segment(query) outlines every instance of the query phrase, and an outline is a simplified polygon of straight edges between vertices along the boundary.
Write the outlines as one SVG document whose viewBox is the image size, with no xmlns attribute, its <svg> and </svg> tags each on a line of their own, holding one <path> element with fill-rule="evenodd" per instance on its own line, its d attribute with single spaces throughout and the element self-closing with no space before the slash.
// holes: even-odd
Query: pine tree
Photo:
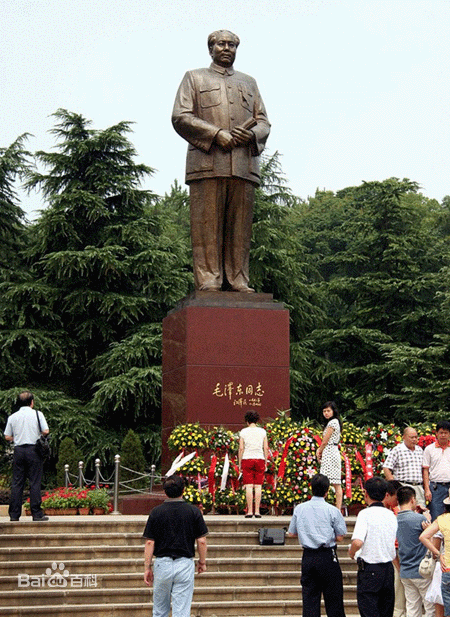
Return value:
<svg viewBox="0 0 450 617">
<path fill-rule="evenodd" d="M 139 437 L 131 428 L 127 433 L 123 441 L 121 451 L 121 467 L 124 468 L 121 472 L 121 481 L 127 482 L 129 487 L 133 489 L 142 489 L 148 484 L 145 478 L 139 479 L 139 475 L 145 472 L 146 463 L 141 442 Z"/>
<path fill-rule="evenodd" d="M 0 217 L 1 221 L 0 230 L 0 281 L 9 279 L 14 271 L 20 266 L 25 233 L 25 214 L 19 204 L 16 188 L 16 181 L 21 180 L 30 168 L 29 154 L 23 147 L 28 134 L 24 134 L 18 138 L 8 148 L 0 148 Z"/>
<path fill-rule="evenodd" d="M 365 421 L 392 420 L 401 417 L 408 398 L 403 388 L 409 382 L 396 358 L 400 350 L 408 347 L 418 352 L 429 346 L 435 333 L 447 330 L 439 315 L 437 293 L 442 289 L 443 279 L 440 273 L 443 253 L 436 249 L 438 243 L 436 231 L 428 219 L 429 203 L 417 193 L 417 185 L 409 181 L 392 178 L 381 182 L 372 182 L 338 192 L 334 198 L 324 197 L 329 205 L 335 201 L 340 226 L 322 230 L 322 246 L 328 242 L 320 268 L 324 280 L 319 285 L 327 306 L 328 326 L 311 333 L 311 340 L 317 352 L 325 361 L 327 368 L 325 373 L 329 396 L 334 396 L 352 408 L 355 418 L 363 414 Z M 420 419 L 420 410 L 415 410 L 416 420 Z"/>
<path fill-rule="evenodd" d="M 60 437 L 73 434 L 68 429 L 70 423 L 58 413 L 58 399 L 67 402 L 84 429 L 86 420 L 90 425 L 85 431 L 95 435 L 98 457 L 111 459 L 116 454 L 122 430 L 144 424 L 150 427 L 160 422 L 160 322 L 167 312 L 189 287 L 190 275 L 184 260 L 186 253 L 183 236 L 178 240 L 168 217 L 156 209 L 157 198 L 139 185 L 153 172 L 149 166 L 135 163 L 136 153 L 128 138 L 132 125 L 125 121 L 104 130 L 94 130 L 83 116 L 58 109 L 54 130 L 57 142 L 55 152 L 38 152 L 36 156 L 43 171 L 29 171 L 26 186 L 43 192 L 47 206 L 35 224 L 31 226 L 25 255 L 28 269 L 26 281 L 7 284 L 0 302 L 0 319 L 4 327 L 0 332 L 0 342 L 5 353 L 0 361 L 6 388 L 25 383 L 40 394 L 51 425 L 54 416 L 67 432 L 61 431 Z M 150 428 L 146 441 L 155 449 L 158 445 Z"/>
<path fill-rule="evenodd" d="M 69 465 L 69 479 L 71 484 L 77 484 L 77 478 L 79 470 L 78 462 L 84 461 L 82 453 L 76 446 L 74 441 L 70 437 L 66 437 L 62 441 L 59 447 L 58 458 L 56 469 L 57 475 L 57 485 L 61 487 L 65 485 L 65 465 Z"/>
</svg>

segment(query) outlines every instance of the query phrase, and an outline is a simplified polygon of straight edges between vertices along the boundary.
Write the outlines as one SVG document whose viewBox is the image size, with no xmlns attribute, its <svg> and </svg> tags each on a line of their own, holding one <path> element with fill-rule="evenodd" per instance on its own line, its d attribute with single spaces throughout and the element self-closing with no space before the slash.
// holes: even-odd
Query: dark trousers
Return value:
<svg viewBox="0 0 450 617">
<path fill-rule="evenodd" d="M 304 548 L 302 560 L 301 579 L 303 603 L 303 617 L 320 617 L 320 610 L 321 594 L 323 593 L 327 617 L 345 617 L 343 601 L 343 582 L 341 569 L 337 557 L 335 548 L 308 549 Z"/>
<path fill-rule="evenodd" d="M 393 617 L 395 597 L 394 586 L 394 568 L 392 562 L 373 564 L 364 563 L 364 569 L 358 571 L 357 580 L 357 597 L 358 607 L 361 617 Z"/>
<path fill-rule="evenodd" d="M 43 516 L 43 512 L 41 506 L 41 482 L 43 467 L 43 462 L 41 458 L 35 451 L 35 445 L 24 445 L 14 447 L 13 462 L 13 468 L 11 494 L 9 509 L 10 518 L 20 518 L 22 507 L 23 492 L 26 480 L 28 477 L 30 485 L 30 507 L 33 518 L 38 518 Z"/>
</svg>

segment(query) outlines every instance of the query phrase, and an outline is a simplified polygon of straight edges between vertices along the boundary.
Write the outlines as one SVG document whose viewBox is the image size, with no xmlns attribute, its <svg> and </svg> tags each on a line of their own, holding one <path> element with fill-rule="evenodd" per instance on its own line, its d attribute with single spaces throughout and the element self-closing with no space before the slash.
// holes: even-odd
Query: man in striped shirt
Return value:
<svg viewBox="0 0 450 617">
<path fill-rule="evenodd" d="M 385 476 L 388 481 L 397 480 L 404 485 L 410 485 L 415 491 L 418 505 L 425 509 L 425 499 L 422 478 L 423 450 L 418 444 L 418 435 L 416 430 L 411 427 L 405 427 L 403 434 L 403 439 L 402 443 L 394 447 L 389 453 L 384 464 L 383 471 Z"/>
</svg>

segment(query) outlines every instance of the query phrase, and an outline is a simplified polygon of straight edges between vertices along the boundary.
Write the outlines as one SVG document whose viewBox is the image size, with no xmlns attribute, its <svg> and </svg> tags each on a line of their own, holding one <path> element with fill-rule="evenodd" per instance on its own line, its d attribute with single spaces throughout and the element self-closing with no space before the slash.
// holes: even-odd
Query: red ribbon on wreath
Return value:
<svg viewBox="0 0 450 617">
<path fill-rule="evenodd" d="M 373 477 L 373 460 L 372 456 L 373 452 L 373 448 L 372 443 L 366 441 L 365 446 L 365 461 L 359 451 L 355 450 L 355 455 L 357 459 L 360 463 L 364 474 L 364 479 L 366 480 Z"/>
<path fill-rule="evenodd" d="M 235 471 L 235 477 L 231 478 L 231 485 L 234 493 L 237 489 L 239 484 L 239 468 L 235 461 L 231 459 L 230 460 L 230 464 L 233 468 Z"/>
<path fill-rule="evenodd" d="M 364 474 L 366 473 L 366 464 L 360 452 L 359 451 L 355 449 L 355 458 L 357 459 L 361 466 Z"/>
<path fill-rule="evenodd" d="M 365 446 L 365 456 L 366 460 L 365 479 L 366 480 L 373 477 L 373 447 L 372 443 L 366 441 Z"/>
<path fill-rule="evenodd" d="M 345 494 L 346 498 L 351 499 L 352 495 L 352 477 L 351 466 L 349 458 L 346 453 L 342 451 L 341 453 L 344 460 L 345 474 Z"/>
<path fill-rule="evenodd" d="M 286 465 L 286 460 L 288 452 L 289 447 L 290 445 L 297 436 L 293 435 L 294 436 L 289 437 L 284 447 L 279 467 L 277 476 L 279 479 L 283 479 L 284 477 Z"/>
<path fill-rule="evenodd" d="M 320 446 L 322 442 L 322 437 L 319 435 L 313 435 L 313 437 L 319 447 L 320 447 Z"/>
<path fill-rule="evenodd" d="M 216 489 L 215 478 L 215 471 L 217 463 L 217 455 L 214 454 L 211 458 L 211 463 L 210 468 L 208 474 L 208 485 L 209 491 L 213 498 L 214 498 L 215 493 Z"/>
</svg>

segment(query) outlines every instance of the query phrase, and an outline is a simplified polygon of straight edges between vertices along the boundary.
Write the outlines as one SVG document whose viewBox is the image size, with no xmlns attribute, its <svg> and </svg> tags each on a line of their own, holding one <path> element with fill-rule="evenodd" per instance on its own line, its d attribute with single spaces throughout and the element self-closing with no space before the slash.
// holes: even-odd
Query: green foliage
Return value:
<svg viewBox="0 0 450 617">
<path fill-rule="evenodd" d="M 4 421 L 19 390 L 31 387 L 49 423 L 53 446 L 74 435 L 83 460 L 90 466 L 97 456 L 109 470 L 128 429 L 138 432 L 147 464 L 157 463 L 160 454 L 161 388 L 161 322 L 168 312 L 193 289 L 188 193 L 176 182 L 162 198 L 141 187 L 154 170 L 136 161 L 137 154 L 129 139 L 132 123 L 123 121 L 103 130 L 93 129 L 89 120 L 62 108 L 54 114 L 56 147 L 50 152 L 36 152 L 37 167 L 32 167 L 23 135 L 0 152 L 0 411 Z M 450 267 L 450 197 L 445 197 L 441 204 L 418 193 L 418 184 L 407 179 L 390 178 L 336 191 L 319 191 L 305 201 L 293 195 L 283 175 L 279 153 L 263 158 L 261 186 L 256 191 L 250 268 L 251 282 L 258 292 L 271 293 L 290 310 L 291 360 L 291 413 L 294 423 L 316 416 L 322 402 L 334 398 L 353 423 L 432 420 L 450 416 L 450 294 L 448 286 Z M 35 223 L 26 223 L 15 188 L 20 180 L 43 196 L 43 209 Z M 174 446 L 178 450 L 190 441 L 186 435 Z M 47 463 L 47 473 L 54 473 L 55 457 Z"/>
<path fill-rule="evenodd" d="M 40 190 L 47 204 L 35 223 L 27 227 L 21 267 L 12 275 L 0 280 L 0 375 L 3 391 L 21 387 L 32 388 L 39 398 L 50 425 L 54 442 L 59 443 L 64 437 L 76 435 L 87 463 L 97 456 L 108 466 L 120 447 L 121 436 L 130 428 L 147 427 L 142 430 L 146 454 L 156 463 L 160 453 L 159 433 L 161 388 L 161 321 L 174 304 L 189 291 L 192 279 L 186 228 L 186 192 L 175 185 L 171 194 L 161 200 L 140 185 L 153 172 L 150 167 L 135 162 L 136 153 L 128 138 L 132 123 L 124 122 L 103 130 L 94 130 L 83 116 L 61 109 L 55 113 L 55 127 L 52 131 L 58 142 L 53 152 L 38 152 L 39 171 L 27 166 L 20 139 L 15 146 L 15 157 L 8 151 L 11 170 L 7 178 L 26 176 L 26 188 Z"/>
<path fill-rule="evenodd" d="M 0 230 L 0 280 L 7 279 L 16 274 L 15 270 L 20 266 L 20 253 L 24 246 L 25 236 L 25 214 L 18 202 L 18 197 L 15 187 L 16 180 L 23 179 L 30 169 L 29 154 L 23 147 L 28 135 L 24 134 L 19 137 L 8 147 L 0 149 L 0 217 L 1 221 Z"/>
<path fill-rule="evenodd" d="M 110 503 L 110 498 L 108 492 L 105 488 L 100 488 L 87 491 L 87 503 L 92 509 L 97 508 L 103 509 L 107 513 L 109 509 Z"/>
<path fill-rule="evenodd" d="M 70 482 L 75 485 L 77 481 L 74 477 L 78 475 L 78 462 L 84 460 L 80 450 L 76 446 L 74 441 L 70 437 L 66 437 L 62 441 L 59 448 L 58 457 L 58 461 L 56 467 L 57 474 L 56 479 L 58 486 L 65 486 L 65 464 L 69 465 Z"/>
<path fill-rule="evenodd" d="M 322 385 L 312 375 L 308 392 L 323 391 L 316 399 L 335 397 L 356 421 L 363 415 L 369 421 L 400 419 L 407 407 L 418 420 L 421 410 L 411 409 L 410 380 L 399 360 L 410 349 L 409 358 L 419 358 L 426 349 L 435 342 L 435 332 L 446 332 L 448 328 L 439 296 L 445 288 L 442 266 L 448 262 L 449 254 L 436 226 L 435 206 L 417 193 L 417 183 L 393 178 L 381 182 L 370 182 L 332 194 L 319 193 L 296 213 L 303 241 L 314 256 L 316 267 L 321 276 L 314 284 L 326 310 L 326 323 L 310 332 L 306 340 L 318 358 L 315 363 Z"/>
<path fill-rule="evenodd" d="M 127 482 L 129 487 L 133 489 L 143 489 L 149 484 L 145 478 L 141 479 L 134 472 L 140 474 L 145 473 L 146 462 L 143 453 L 141 441 L 138 435 L 131 429 L 127 433 L 123 441 L 121 451 L 121 482 Z"/>
</svg>

